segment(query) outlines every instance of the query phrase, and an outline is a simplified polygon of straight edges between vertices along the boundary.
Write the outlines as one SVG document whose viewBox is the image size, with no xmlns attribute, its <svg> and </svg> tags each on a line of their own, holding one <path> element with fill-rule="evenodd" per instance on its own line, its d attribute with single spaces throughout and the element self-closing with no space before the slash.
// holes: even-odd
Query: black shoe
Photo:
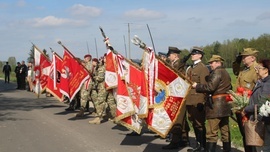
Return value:
<svg viewBox="0 0 270 152">
<path fill-rule="evenodd" d="M 67 111 L 74 111 L 74 107 L 71 106 L 65 109 Z"/>
<path fill-rule="evenodd" d="M 194 149 L 188 149 L 187 152 L 205 152 L 205 149 L 202 147 L 198 147 Z"/>
<path fill-rule="evenodd" d="M 175 143 L 171 143 L 167 145 L 162 147 L 162 149 L 168 150 L 177 149 L 179 148 L 179 144 Z"/>
<path fill-rule="evenodd" d="M 182 141 L 179 143 L 179 147 L 183 148 L 184 147 L 190 146 L 190 143 L 187 141 Z"/>
<path fill-rule="evenodd" d="M 141 134 L 137 134 L 139 133 L 133 131 L 133 132 L 126 134 L 126 136 L 141 136 Z"/>
</svg>

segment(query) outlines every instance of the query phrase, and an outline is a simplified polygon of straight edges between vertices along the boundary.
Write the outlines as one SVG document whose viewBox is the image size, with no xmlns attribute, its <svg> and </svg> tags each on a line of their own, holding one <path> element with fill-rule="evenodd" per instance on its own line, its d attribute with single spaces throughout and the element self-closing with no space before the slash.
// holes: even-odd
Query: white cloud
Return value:
<svg viewBox="0 0 270 152">
<path fill-rule="evenodd" d="M 156 11 L 149 10 L 142 8 L 141 9 L 133 10 L 125 12 L 124 15 L 126 18 L 139 19 L 143 20 L 148 19 L 148 20 L 151 19 L 155 19 L 164 18 L 166 15 Z"/>
<path fill-rule="evenodd" d="M 84 25 L 85 23 L 84 21 L 80 20 L 74 20 L 63 18 L 58 18 L 54 16 L 47 16 L 43 18 L 36 18 L 30 21 L 28 24 L 31 24 L 31 26 L 36 27 L 48 27 L 48 26 L 52 27 L 56 27 L 66 25 L 66 26 L 73 25 L 77 26 Z"/>
<path fill-rule="evenodd" d="M 70 13 L 75 16 L 86 17 L 96 17 L 100 15 L 101 15 L 102 11 L 101 9 L 94 7 L 89 6 L 85 6 L 81 4 L 77 4 L 73 5 L 70 9 Z"/>
</svg>

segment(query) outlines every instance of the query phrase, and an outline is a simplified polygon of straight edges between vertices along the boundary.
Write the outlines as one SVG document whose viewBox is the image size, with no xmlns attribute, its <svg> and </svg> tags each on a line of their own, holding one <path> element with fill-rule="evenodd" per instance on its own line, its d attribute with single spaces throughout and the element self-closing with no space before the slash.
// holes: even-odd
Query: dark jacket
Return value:
<svg viewBox="0 0 270 152">
<path fill-rule="evenodd" d="M 178 58 L 177 60 L 173 62 L 172 67 L 177 71 L 183 74 L 184 76 L 185 72 L 185 63 L 181 62 L 180 58 L 179 60 Z"/>
<path fill-rule="evenodd" d="M 254 105 L 257 105 L 258 109 L 257 107 L 258 111 L 256 112 L 259 112 L 260 107 L 265 103 L 268 98 L 269 101 L 270 97 L 270 77 L 269 75 L 263 79 L 258 81 L 250 97 L 249 101 L 249 105 L 245 107 L 244 111 L 248 114 L 248 117 L 253 119 L 254 117 Z M 267 120 L 270 124 L 270 117 L 262 117 L 258 115 L 259 118 L 257 119 L 262 120 L 260 119 Z"/>
<path fill-rule="evenodd" d="M 198 92 L 211 94 L 213 97 L 212 109 L 210 106 L 206 106 L 206 118 L 215 118 L 229 116 L 231 115 L 231 106 L 226 100 L 226 96 L 220 96 L 219 98 L 219 95 L 222 95 L 227 94 L 228 91 L 232 89 L 231 83 L 231 79 L 229 74 L 225 69 L 224 67 L 217 67 L 216 69 L 212 71 L 207 79 L 207 83 L 205 84 L 198 84 L 196 87 L 196 91 Z"/>
<path fill-rule="evenodd" d="M 209 75 L 209 71 L 205 64 L 204 64 L 201 62 L 200 62 L 195 65 L 191 66 L 187 69 L 187 74 L 186 74 L 189 79 L 193 82 L 195 82 L 199 84 L 206 84 L 206 79 L 204 78 Z M 197 93 L 195 88 L 191 88 L 191 89 L 187 96 L 186 97 L 186 105 L 192 105 L 197 106 L 197 104 L 202 103 L 204 103 L 205 99 L 205 94 L 203 93 Z"/>
</svg>

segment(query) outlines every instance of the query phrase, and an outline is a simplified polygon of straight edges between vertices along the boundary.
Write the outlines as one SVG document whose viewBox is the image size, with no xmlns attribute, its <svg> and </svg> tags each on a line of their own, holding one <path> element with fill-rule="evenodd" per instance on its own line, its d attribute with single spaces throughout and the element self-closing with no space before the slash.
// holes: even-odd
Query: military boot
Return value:
<svg viewBox="0 0 270 152">
<path fill-rule="evenodd" d="M 223 142 L 223 152 L 231 152 L 231 142 Z"/>
<path fill-rule="evenodd" d="M 206 152 L 215 152 L 216 151 L 216 147 L 217 143 L 209 142 L 207 142 L 206 145 Z"/>
<path fill-rule="evenodd" d="M 74 116 L 79 117 L 83 117 L 84 115 L 85 108 L 84 110 L 84 108 L 80 108 L 80 111 Z"/>
<path fill-rule="evenodd" d="M 90 121 L 89 120 L 89 124 L 100 124 L 101 122 L 101 118 L 100 117 L 96 117 L 96 118 Z"/>
</svg>

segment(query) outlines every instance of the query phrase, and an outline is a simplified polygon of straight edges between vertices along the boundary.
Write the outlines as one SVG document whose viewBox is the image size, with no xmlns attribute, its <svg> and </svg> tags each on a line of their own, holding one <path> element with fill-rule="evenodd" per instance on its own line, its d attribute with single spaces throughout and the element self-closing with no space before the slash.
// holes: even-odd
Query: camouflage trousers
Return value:
<svg viewBox="0 0 270 152">
<path fill-rule="evenodd" d="M 81 89 L 80 92 L 80 101 L 81 107 L 85 109 L 89 107 L 85 107 L 87 106 L 87 102 L 88 102 L 90 98 L 90 94 L 89 90 L 83 89 Z"/>
<path fill-rule="evenodd" d="M 107 114 L 109 118 L 114 118 L 116 114 L 116 103 L 113 95 L 111 91 L 108 91 L 104 89 L 99 89 L 98 92 L 97 96 L 97 100 L 95 101 L 96 111 L 97 115 L 102 118 L 103 114 Z M 108 109 L 108 113 L 107 111 Z"/>
</svg>

